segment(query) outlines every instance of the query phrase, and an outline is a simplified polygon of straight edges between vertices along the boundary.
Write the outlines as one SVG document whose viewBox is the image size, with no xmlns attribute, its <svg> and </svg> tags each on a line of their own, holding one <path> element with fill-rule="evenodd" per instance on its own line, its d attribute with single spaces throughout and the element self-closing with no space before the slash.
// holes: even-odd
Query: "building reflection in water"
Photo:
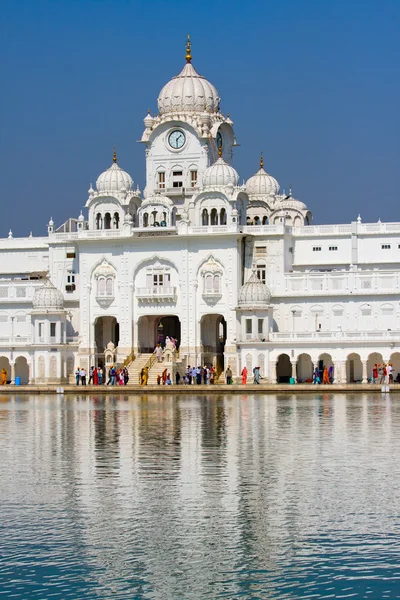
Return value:
<svg viewBox="0 0 400 600">
<path fill-rule="evenodd" d="M 352 541 L 346 555 L 346 568 L 352 568 L 368 545 L 369 561 L 373 563 L 374 537 L 394 529 L 393 516 L 398 514 L 399 466 L 396 457 L 400 444 L 400 408 L 391 399 L 380 395 L 337 395 L 317 393 L 312 396 L 190 396 L 186 397 L 118 395 L 68 398 L 38 397 L 27 400 L 7 397 L 0 407 L 0 449 L 4 458 L 4 484 L 0 491 L 6 519 L 18 530 L 17 518 L 27 526 L 16 540 L 47 534 L 39 513 L 44 509 L 65 553 L 84 573 L 84 585 L 110 595 L 161 599 L 183 597 L 198 600 L 226 596 L 289 593 L 290 585 L 307 585 L 309 594 L 320 594 L 341 568 L 342 540 Z M 64 575 L 48 568 L 49 585 L 56 586 Z M 391 552 L 380 541 L 378 557 Z M 7 567 L 12 570 L 12 558 Z"/>
</svg>

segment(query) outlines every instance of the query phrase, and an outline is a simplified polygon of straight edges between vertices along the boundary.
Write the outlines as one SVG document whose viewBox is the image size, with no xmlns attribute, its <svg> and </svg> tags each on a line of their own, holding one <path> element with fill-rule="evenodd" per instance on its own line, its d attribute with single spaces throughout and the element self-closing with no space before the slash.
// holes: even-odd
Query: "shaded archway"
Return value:
<svg viewBox="0 0 400 600">
<path fill-rule="evenodd" d="M 114 345 L 114 348 L 117 348 L 119 343 L 119 325 L 116 318 L 111 316 L 104 317 L 100 317 L 96 319 L 94 327 L 94 335 L 96 350 L 96 357 L 97 365 L 104 367 L 105 361 L 104 354 L 107 348 L 110 343 Z"/>
<path fill-rule="evenodd" d="M 331 355 L 327 353 L 324 353 L 319 356 L 318 365 L 319 370 L 322 378 L 325 365 L 328 369 L 328 373 L 331 367 L 334 369 L 334 364 Z M 335 376 L 334 371 L 334 370 L 332 372 L 332 383 Z"/>
<path fill-rule="evenodd" d="M 297 362 L 296 370 L 297 376 L 297 381 L 300 383 L 308 382 L 312 381 L 313 369 L 313 365 L 312 360 L 309 354 L 304 353 L 299 356 Z"/>
<path fill-rule="evenodd" d="M 138 323 L 138 352 L 142 354 L 145 353 L 152 353 L 159 342 L 163 347 L 167 337 L 175 339 L 177 347 L 179 347 L 181 339 L 181 325 L 178 316 L 174 315 L 166 315 L 162 316 L 158 315 L 146 315 L 139 318 Z"/>
<path fill-rule="evenodd" d="M 15 378 L 19 377 L 20 379 L 21 384 L 28 384 L 29 382 L 30 377 L 29 372 L 29 366 L 25 357 L 21 356 L 18 356 L 15 362 Z"/>
<path fill-rule="evenodd" d="M 220 314 L 209 314 L 202 317 L 200 325 L 200 330 L 202 350 L 202 364 L 212 364 L 219 369 L 223 369 L 224 365 L 224 351 L 226 339 L 226 322 L 224 316 Z"/>
<path fill-rule="evenodd" d="M 352 353 L 347 357 L 346 364 L 346 382 L 350 383 L 362 382 L 362 363 L 360 357 L 357 353 Z"/>
<path fill-rule="evenodd" d="M 368 381 L 372 380 L 373 374 L 373 369 L 375 364 L 379 365 L 383 363 L 383 358 L 381 354 L 376 352 L 373 352 L 375 353 L 371 353 L 368 357 L 367 364 L 367 377 Z"/>
<path fill-rule="evenodd" d="M 5 369 L 7 373 L 7 382 L 9 383 L 11 380 L 11 368 L 10 364 L 9 359 L 3 356 L 0 356 L 0 374 L 2 370 Z"/>
<path fill-rule="evenodd" d="M 292 375 L 292 367 L 290 359 L 287 354 L 281 354 L 278 358 L 276 365 L 276 375 L 277 383 L 289 383 L 290 379 Z"/>
<path fill-rule="evenodd" d="M 390 359 L 391 364 L 392 362 L 393 370 L 393 378 L 395 382 L 397 377 L 400 373 L 400 352 L 396 352 L 391 354 Z"/>
</svg>

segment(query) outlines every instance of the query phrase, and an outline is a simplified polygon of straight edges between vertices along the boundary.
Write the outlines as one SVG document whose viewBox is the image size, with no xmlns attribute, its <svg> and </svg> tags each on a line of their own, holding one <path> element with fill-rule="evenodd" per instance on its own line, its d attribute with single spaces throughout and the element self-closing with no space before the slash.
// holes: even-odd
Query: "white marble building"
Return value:
<svg viewBox="0 0 400 600">
<path fill-rule="evenodd" d="M 146 114 L 141 142 L 146 153 L 146 187 L 142 193 L 118 163 L 115 151 L 111 166 L 98 177 L 95 188 L 90 186 L 85 213 L 56 228 L 50 219 L 47 237 L 9 238 L 0 240 L 0 367 L 8 371 L 10 379 L 39 383 L 72 381 L 75 368 L 111 362 L 128 364 L 153 351 L 156 342 L 169 334 L 179 340 L 179 366 L 214 362 L 220 371 L 229 363 L 238 376 L 245 364 L 250 372 L 257 364 L 269 382 L 286 381 L 293 375 L 301 382 L 311 377 L 314 366 L 334 364 L 336 382 L 367 381 L 375 362 L 393 361 L 395 374 L 400 370 L 400 223 L 363 224 L 360 218 L 349 224 L 312 226 L 312 214 L 304 203 L 280 191 L 279 182 L 265 171 L 262 157 L 259 169 L 243 186 L 231 163 L 236 140 L 232 120 L 220 112 L 217 89 L 194 70 L 189 41 L 184 69 L 163 87 L 158 98 L 158 115 Z"/>
</svg>

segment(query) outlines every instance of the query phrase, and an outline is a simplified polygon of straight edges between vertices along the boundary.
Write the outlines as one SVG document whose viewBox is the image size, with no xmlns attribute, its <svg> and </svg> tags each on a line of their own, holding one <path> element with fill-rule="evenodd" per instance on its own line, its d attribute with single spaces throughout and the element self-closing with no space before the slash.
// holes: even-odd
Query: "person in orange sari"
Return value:
<svg viewBox="0 0 400 600">
<path fill-rule="evenodd" d="M 325 384 L 330 384 L 330 382 L 328 370 L 327 366 L 325 366 L 323 372 L 323 378 L 322 383 Z"/>
<path fill-rule="evenodd" d="M 248 372 L 246 366 L 245 366 L 242 371 L 241 373 L 242 377 L 242 384 L 245 385 L 246 385 L 247 381 L 247 376 Z"/>
<path fill-rule="evenodd" d="M 1 380 L 0 384 L 2 385 L 6 385 L 7 383 L 7 371 L 3 368 L 1 372 Z"/>
</svg>

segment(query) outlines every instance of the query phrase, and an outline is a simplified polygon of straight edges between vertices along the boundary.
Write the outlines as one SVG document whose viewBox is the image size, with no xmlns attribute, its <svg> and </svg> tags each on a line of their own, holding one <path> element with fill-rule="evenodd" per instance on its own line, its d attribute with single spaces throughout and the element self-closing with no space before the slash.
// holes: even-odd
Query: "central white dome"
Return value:
<svg viewBox="0 0 400 600">
<path fill-rule="evenodd" d="M 203 187 L 225 186 L 232 185 L 235 187 L 238 186 L 239 176 L 235 169 L 224 161 L 221 156 L 215 163 L 206 169 L 203 176 Z"/>
<path fill-rule="evenodd" d="M 206 112 L 215 113 L 219 111 L 220 98 L 216 89 L 207 79 L 197 73 L 189 61 L 184 67 L 182 71 L 164 86 L 161 91 L 158 98 L 158 107 L 160 115 L 172 112 L 203 112 L 206 106 Z"/>
<path fill-rule="evenodd" d="M 110 168 L 103 172 L 98 178 L 96 184 L 97 191 L 105 193 L 110 192 L 119 192 L 123 190 L 131 191 L 133 187 L 133 181 L 130 175 L 122 169 L 119 166 L 116 161 L 116 157 L 114 154 L 114 161 Z"/>
</svg>

